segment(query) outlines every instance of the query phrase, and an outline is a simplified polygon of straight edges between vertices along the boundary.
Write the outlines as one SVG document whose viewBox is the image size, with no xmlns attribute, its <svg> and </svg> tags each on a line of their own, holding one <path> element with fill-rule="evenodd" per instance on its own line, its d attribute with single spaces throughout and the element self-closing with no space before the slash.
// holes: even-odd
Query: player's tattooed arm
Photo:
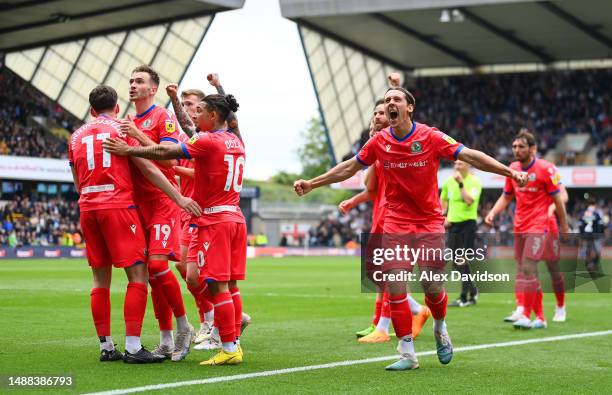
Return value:
<svg viewBox="0 0 612 395">
<path fill-rule="evenodd" d="M 107 139 L 103 141 L 103 149 L 115 155 L 126 156 L 134 156 L 158 161 L 159 160 L 177 159 L 186 158 L 186 155 L 180 144 L 163 144 L 147 146 L 143 147 L 143 146 L 136 147 L 130 146 L 122 139 Z"/>
<path fill-rule="evenodd" d="M 131 160 L 139 169 L 144 176 L 152 183 L 165 193 L 169 197 L 180 207 L 189 213 L 196 216 L 201 215 L 201 207 L 192 199 L 181 195 L 161 172 L 160 170 L 149 161 L 142 158 L 132 157 Z"/>
<path fill-rule="evenodd" d="M 343 181 L 351 177 L 359 170 L 363 168 L 363 165 L 357 161 L 355 157 L 340 163 L 322 175 L 321 175 L 310 180 L 305 180 L 301 179 L 294 182 L 294 190 L 298 196 L 302 196 L 314 189 L 323 186 Z"/>
<path fill-rule="evenodd" d="M 192 119 L 184 109 L 178 97 L 178 85 L 173 83 L 166 85 L 166 91 L 170 99 L 179 124 L 184 132 L 190 137 L 196 132 L 196 127 L 193 123 Z"/>
<path fill-rule="evenodd" d="M 230 111 L 228 115 L 227 121 L 228 127 L 231 131 L 233 133 L 242 141 L 242 137 L 239 129 L 238 122 L 237 118 L 234 112 Z M 221 84 L 218 74 L 214 73 L 210 73 L 212 74 L 208 74 L 207 79 L 212 86 L 214 86 L 218 94 L 225 96 L 226 94 Z"/>
</svg>

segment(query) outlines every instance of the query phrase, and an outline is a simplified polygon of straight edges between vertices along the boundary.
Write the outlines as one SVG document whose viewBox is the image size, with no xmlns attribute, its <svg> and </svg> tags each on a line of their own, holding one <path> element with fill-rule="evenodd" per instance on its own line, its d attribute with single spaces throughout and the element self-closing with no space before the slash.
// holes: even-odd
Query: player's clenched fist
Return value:
<svg viewBox="0 0 612 395">
<path fill-rule="evenodd" d="M 400 74 L 396 72 L 393 72 L 388 75 L 388 80 L 390 87 L 400 87 L 401 85 L 401 76 Z"/>
<path fill-rule="evenodd" d="M 171 98 L 176 98 L 178 94 L 178 85 L 175 83 L 171 83 L 165 86 L 167 95 Z"/>
<path fill-rule="evenodd" d="M 312 186 L 310 182 L 305 180 L 300 179 L 294 182 L 294 189 L 295 191 L 298 196 L 302 196 L 306 194 L 312 190 Z"/>
<path fill-rule="evenodd" d="M 128 115 L 127 119 L 124 119 L 120 120 L 120 130 L 128 135 L 128 136 L 135 137 L 141 132 L 135 124 L 131 115 Z"/>
<path fill-rule="evenodd" d="M 212 86 L 217 87 L 220 85 L 220 81 L 219 77 L 217 73 L 212 73 L 207 75 L 207 79 Z"/>
<path fill-rule="evenodd" d="M 517 183 L 520 187 L 522 187 L 526 185 L 528 181 L 528 174 L 527 172 L 523 172 L 513 171 L 512 177 Z"/>
<path fill-rule="evenodd" d="M 351 200 L 352 199 L 348 199 L 343 201 L 338 205 L 338 207 L 340 212 L 344 215 L 346 215 L 353 207 Z"/>
</svg>

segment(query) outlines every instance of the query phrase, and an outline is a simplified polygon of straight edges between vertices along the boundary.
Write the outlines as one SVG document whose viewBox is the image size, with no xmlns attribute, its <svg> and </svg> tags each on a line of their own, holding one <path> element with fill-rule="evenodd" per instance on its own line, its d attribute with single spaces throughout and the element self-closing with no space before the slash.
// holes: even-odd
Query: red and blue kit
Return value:
<svg viewBox="0 0 612 395">
<path fill-rule="evenodd" d="M 134 199 L 138 206 L 142 221 L 146 229 L 148 245 L 148 251 L 150 255 L 167 255 L 173 259 L 178 261 L 180 252 L 179 246 L 180 226 L 180 210 L 172 200 L 159 189 L 145 178 L 136 167 L 131 166 L 134 183 Z M 164 142 L 179 143 L 178 123 L 174 114 L 163 107 L 152 105 L 149 109 L 135 117 L 134 121 L 137 127 L 157 145 Z M 174 169 L 165 167 L 156 162 L 152 161 L 173 185 L 178 189 Z"/>
<path fill-rule="evenodd" d="M 87 245 L 87 255 L 90 266 L 97 268 L 112 264 L 116 267 L 127 267 L 145 260 L 144 252 L 146 245 L 142 226 L 133 199 L 133 187 L 130 172 L 130 158 L 116 156 L 102 150 L 102 142 L 108 138 L 116 138 L 124 140 L 131 146 L 139 144 L 121 132 L 119 121 L 105 117 L 99 117 L 84 125 L 71 135 L 68 154 L 70 163 L 76 173 L 80 195 L 79 204 L 81 213 L 80 220 L 81 226 Z"/>
<path fill-rule="evenodd" d="M 203 215 L 192 219 L 191 226 L 197 229 L 192 236 L 188 256 L 189 262 L 197 262 L 200 278 L 207 281 L 218 281 L 241 280 L 245 279 L 246 259 L 246 226 L 244 217 L 239 207 L 240 193 L 242 187 L 245 158 L 244 144 L 233 134 L 225 130 L 196 133 L 187 143 L 181 143 L 186 157 L 194 161 L 195 174 L 196 180 L 193 198 L 203 208 Z"/>
</svg>

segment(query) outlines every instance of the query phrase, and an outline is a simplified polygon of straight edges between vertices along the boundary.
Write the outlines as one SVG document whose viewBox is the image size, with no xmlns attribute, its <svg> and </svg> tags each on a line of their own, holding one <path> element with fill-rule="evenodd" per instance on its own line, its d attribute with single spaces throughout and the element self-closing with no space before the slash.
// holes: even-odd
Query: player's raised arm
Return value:
<svg viewBox="0 0 612 395">
<path fill-rule="evenodd" d="M 238 121 L 236 115 L 233 111 L 229 112 L 226 123 L 227 122 L 229 130 L 233 133 L 242 141 L 242 138 L 238 124 Z M 225 92 L 221 84 L 218 73 L 212 73 L 207 75 L 207 79 L 212 86 L 217 90 L 218 94 L 225 96 Z"/>
<path fill-rule="evenodd" d="M 484 171 L 497 174 L 514 179 L 521 187 L 527 184 L 527 173 L 523 172 L 519 172 L 512 169 L 484 153 L 480 151 L 464 147 L 458 154 L 457 159 L 461 160 L 468 163 L 478 169 Z"/>
<path fill-rule="evenodd" d="M 186 135 L 187 134 L 190 138 L 196 131 L 196 127 L 188 113 L 187 113 L 178 97 L 178 86 L 175 82 L 170 84 L 166 85 L 166 92 L 170 99 L 179 124 Z"/>
<path fill-rule="evenodd" d="M 343 181 L 349 178 L 364 166 L 354 157 L 350 159 L 340 163 L 322 175 L 321 175 L 310 180 L 305 180 L 301 179 L 294 182 L 294 190 L 298 196 L 303 196 L 313 189 Z"/>
<path fill-rule="evenodd" d="M 136 157 L 132 157 L 131 160 L 137 166 L 141 172 L 147 179 L 161 190 L 179 206 L 190 214 L 196 216 L 200 216 L 202 212 L 201 207 L 193 199 L 181 195 L 172 185 L 156 166 L 154 166 L 151 162 L 141 158 Z"/>
<path fill-rule="evenodd" d="M 103 143 L 103 149 L 115 155 L 126 156 L 134 156 L 148 159 L 157 160 L 181 159 L 187 157 L 180 144 L 163 144 L 134 147 L 129 146 L 126 142 L 120 139 L 106 139 Z"/>
</svg>

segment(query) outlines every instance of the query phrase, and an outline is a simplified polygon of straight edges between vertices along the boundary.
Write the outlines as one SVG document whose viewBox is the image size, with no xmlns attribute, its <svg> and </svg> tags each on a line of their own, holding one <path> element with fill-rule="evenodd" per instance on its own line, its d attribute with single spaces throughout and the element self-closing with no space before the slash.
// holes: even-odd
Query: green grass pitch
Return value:
<svg viewBox="0 0 612 395">
<path fill-rule="evenodd" d="M 213 353 L 193 350 L 184 362 L 140 366 L 98 362 L 98 345 L 89 308 L 90 272 L 86 262 L 79 260 L 0 260 L 0 375 L 73 375 L 76 385 L 69 389 L 26 389 L 24 393 L 82 393 L 199 379 L 393 355 L 396 344 L 395 340 L 385 344 L 365 345 L 357 342 L 353 333 L 368 325 L 371 318 L 374 295 L 360 293 L 358 258 L 260 258 L 248 262 L 248 279 L 241 286 L 245 309 L 254 319 L 242 338 L 246 361 L 240 366 L 202 367 L 197 363 Z M 409 372 L 385 372 L 386 361 L 255 378 L 237 381 L 164 389 L 158 393 L 347 393 L 551 393 L 609 393 L 612 387 L 612 335 L 601 336 L 456 353 L 450 365 L 442 366 L 434 355 L 420 357 L 421 369 Z M 568 322 L 559 324 L 552 322 L 554 295 L 545 294 L 545 306 L 550 328 L 540 331 L 516 331 L 501 321 L 513 308 L 513 296 L 509 294 L 483 294 L 477 307 L 448 310 L 448 327 L 455 347 L 539 338 L 612 329 L 611 294 L 567 294 Z M 122 308 L 126 279 L 122 270 L 115 270 L 112 294 L 114 340 L 123 350 L 124 332 Z M 159 338 L 150 300 L 143 330 L 143 343 L 151 350 Z M 429 322 L 415 344 L 418 352 L 433 350 L 435 345 Z M 193 300 L 182 283 L 191 322 L 198 322 Z M 20 393 L 4 386 L 0 393 Z M 414 294 L 421 302 L 422 294 Z"/>
</svg>

